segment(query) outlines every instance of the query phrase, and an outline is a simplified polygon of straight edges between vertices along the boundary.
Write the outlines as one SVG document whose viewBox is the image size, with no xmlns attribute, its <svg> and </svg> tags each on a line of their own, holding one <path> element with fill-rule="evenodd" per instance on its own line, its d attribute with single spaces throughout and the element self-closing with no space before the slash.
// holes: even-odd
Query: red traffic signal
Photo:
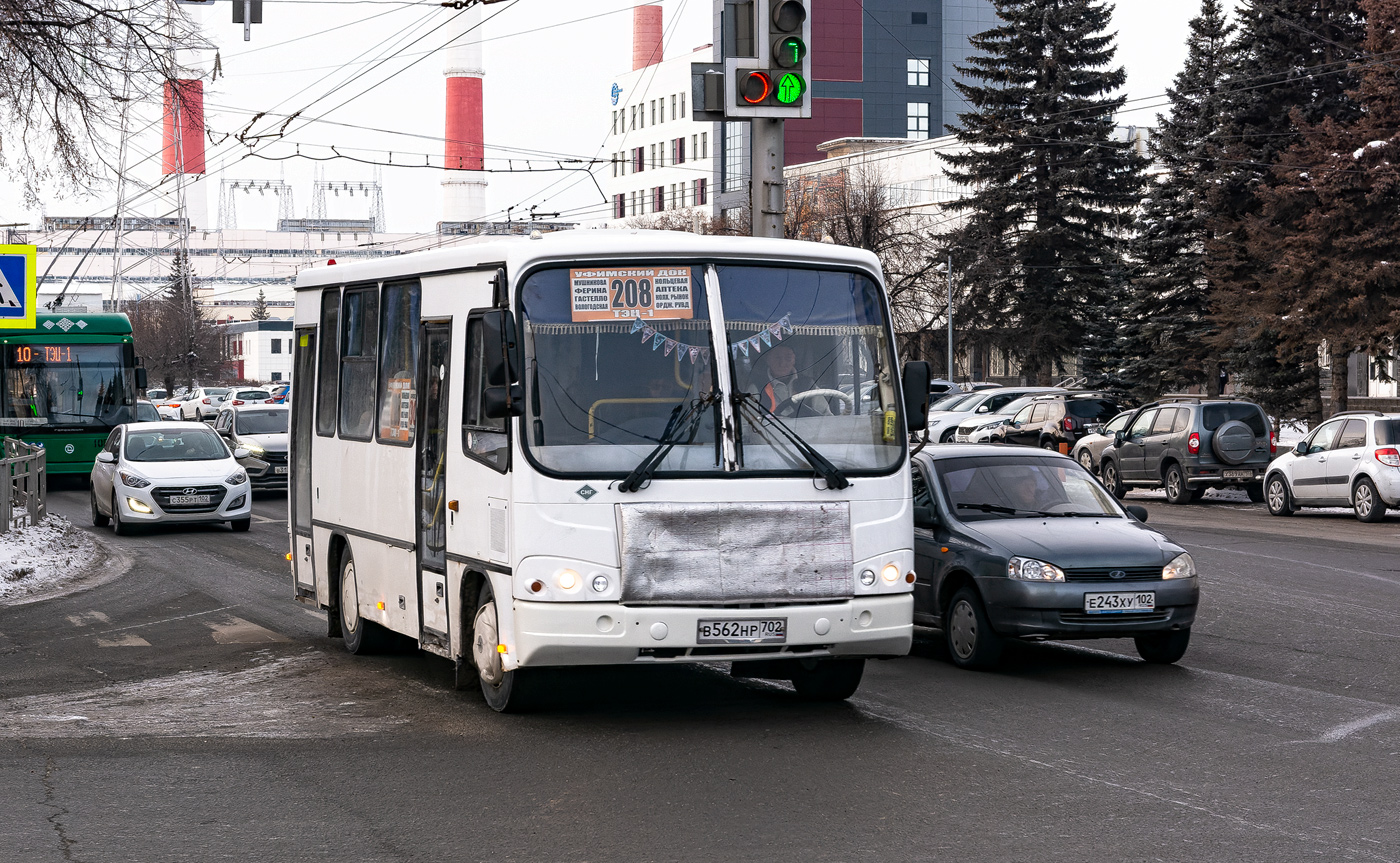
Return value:
<svg viewBox="0 0 1400 863">
<path fill-rule="evenodd" d="M 758 105 L 764 103 L 772 92 L 772 80 L 767 74 L 761 71 L 749 71 L 740 75 L 738 87 L 740 98 L 749 105 Z"/>
</svg>

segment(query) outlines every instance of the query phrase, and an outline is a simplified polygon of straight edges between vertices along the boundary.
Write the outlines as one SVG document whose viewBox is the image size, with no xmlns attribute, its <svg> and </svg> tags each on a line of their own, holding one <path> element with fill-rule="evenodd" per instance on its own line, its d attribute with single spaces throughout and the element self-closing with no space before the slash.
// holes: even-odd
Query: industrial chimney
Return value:
<svg viewBox="0 0 1400 863">
<path fill-rule="evenodd" d="M 658 5 L 643 5 L 634 7 L 633 38 L 633 71 L 662 62 L 663 57 L 663 30 L 662 7 Z"/>
<path fill-rule="evenodd" d="M 485 190 L 487 185 L 484 172 L 483 64 L 479 28 L 481 20 L 480 6 L 472 6 L 455 18 L 458 34 L 468 34 L 448 49 L 444 74 L 446 78 L 446 96 L 444 160 L 447 173 L 443 181 L 443 220 L 450 222 L 480 221 L 486 214 Z"/>
<path fill-rule="evenodd" d="M 165 177 L 177 176 L 184 197 L 185 211 L 184 216 L 189 220 L 191 228 L 207 227 L 207 202 L 204 183 L 198 181 L 205 173 L 203 82 L 197 79 L 170 79 L 164 84 L 164 100 L 162 172 Z"/>
</svg>

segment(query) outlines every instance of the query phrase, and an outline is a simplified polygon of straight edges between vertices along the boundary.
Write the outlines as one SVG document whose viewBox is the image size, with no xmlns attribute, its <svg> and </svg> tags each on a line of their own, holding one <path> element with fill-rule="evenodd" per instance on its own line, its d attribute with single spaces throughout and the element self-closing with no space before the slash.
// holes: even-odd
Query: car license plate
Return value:
<svg viewBox="0 0 1400 863">
<path fill-rule="evenodd" d="M 786 643 L 786 618 L 776 618 L 774 619 L 751 619 L 747 620 L 721 619 L 699 620 L 697 626 L 697 644 L 757 644 Z"/>
<path fill-rule="evenodd" d="M 274 474 L 285 474 L 289 471 L 287 466 L 275 466 L 273 470 Z"/>
<path fill-rule="evenodd" d="M 1253 470 L 1223 470 L 1223 479 L 1253 479 L 1255 475 Z"/>
<path fill-rule="evenodd" d="M 1084 595 L 1084 612 L 1091 614 L 1107 614 L 1146 611 L 1155 610 L 1155 592 L 1137 592 L 1135 593 L 1092 593 Z"/>
<path fill-rule="evenodd" d="M 212 495 L 174 495 L 169 498 L 169 502 L 174 505 L 197 505 L 208 504 L 212 502 Z"/>
</svg>

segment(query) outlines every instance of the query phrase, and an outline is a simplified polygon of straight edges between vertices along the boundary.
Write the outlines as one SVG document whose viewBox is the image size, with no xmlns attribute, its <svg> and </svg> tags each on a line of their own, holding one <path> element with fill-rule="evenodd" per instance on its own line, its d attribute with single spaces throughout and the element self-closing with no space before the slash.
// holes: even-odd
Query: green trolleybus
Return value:
<svg viewBox="0 0 1400 863">
<path fill-rule="evenodd" d="M 113 426 L 133 420 L 138 390 L 145 387 L 145 370 L 137 368 L 130 321 L 125 314 L 70 313 L 66 314 L 38 314 L 35 329 L 0 330 L 0 434 L 43 445 L 47 451 L 47 470 L 54 474 L 87 474 Z"/>
</svg>

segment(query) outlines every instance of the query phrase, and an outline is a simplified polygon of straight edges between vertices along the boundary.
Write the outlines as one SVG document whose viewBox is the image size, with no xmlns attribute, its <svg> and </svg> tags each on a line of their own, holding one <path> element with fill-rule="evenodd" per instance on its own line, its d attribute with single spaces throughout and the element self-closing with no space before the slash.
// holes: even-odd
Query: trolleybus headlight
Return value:
<svg viewBox="0 0 1400 863">
<path fill-rule="evenodd" d="M 572 591 L 579 587 L 581 580 L 579 574 L 575 571 L 571 569 L 564 569 L 557 572 L 555 578 L 557 586 L 562 590 L 567 591 Z"/>
<path fill-rule="evenodd" d="M 608 590 L 610 583 L 606 575 L 600 574 L 595 574 L 591 581 L 592 589 L 598 593 L 603 593 Z"/>
<path fill-rule="evenodd" d="M 881 576 L 886 583 L 893 584 L 900 580 L 901 574 L 900 569 L 895 563 L 889 563 L 884 566 L 881 572 Z"/>
<path fill-rule="evenodd" d="M 863 585 L 868 587 L 874 584 L 876 580 L 876 573 L 871 569 L 865 569 L 860 574 L 860 580 Z"/>
</svg>

